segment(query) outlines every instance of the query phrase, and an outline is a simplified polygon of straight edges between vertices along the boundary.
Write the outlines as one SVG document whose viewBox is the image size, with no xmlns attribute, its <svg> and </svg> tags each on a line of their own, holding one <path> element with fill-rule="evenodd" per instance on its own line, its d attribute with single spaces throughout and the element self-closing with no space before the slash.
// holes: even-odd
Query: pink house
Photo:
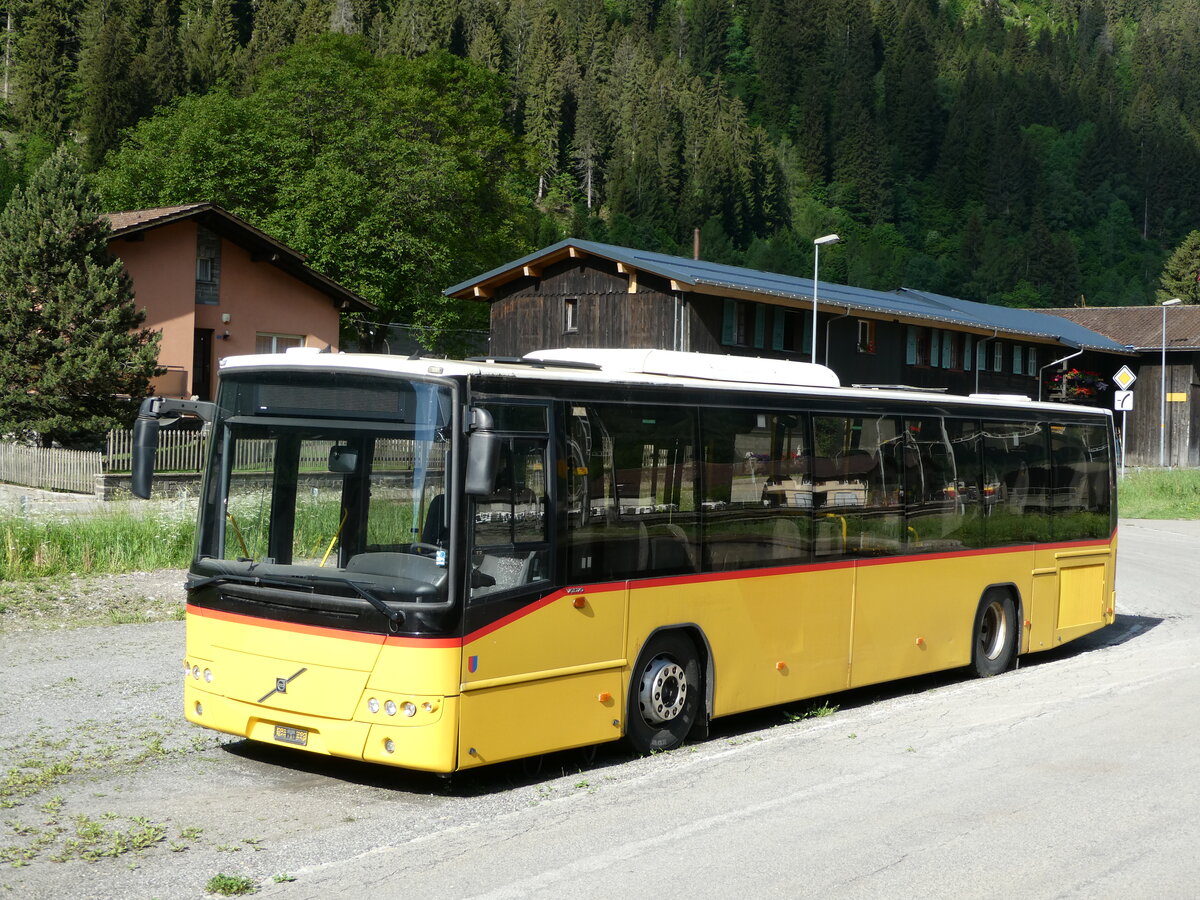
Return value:
<svg viewBox="0 0 1200 900">
<path fill-rule="evenodd" d="M 217 360 L 230 355 L 278 352 L 297 346 L 338 349 L 340 314 L 344 311 L 371 311 L 375 308 L 356 294 L 309 267 L 300 253 L 277 241 L 240 218 L 212 204 L 202 203 L 109 214 L 112 231 L 109 251 L 123 261 L 134 285 L 136 304 L 146 310 L 145 327 L 162 332 L 158 364 L 168 370 L 154 383 L 153 391 L 162 396 L 212 398 Z"/>
</svg>

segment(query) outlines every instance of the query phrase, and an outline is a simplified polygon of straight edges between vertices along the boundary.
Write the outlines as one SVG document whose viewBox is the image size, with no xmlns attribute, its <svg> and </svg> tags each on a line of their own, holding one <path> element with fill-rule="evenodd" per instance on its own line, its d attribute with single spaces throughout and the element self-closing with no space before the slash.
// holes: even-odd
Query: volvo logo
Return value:
<svg viewBox="0 0 1200 900">
<path fill-rule="evenodd" d="M 275 687 L 261 698 L 258 702 L 263 703 L 275 693 L 286 694 L 288 684 L 308 670 L 305 666 L 289 677 L 285 678 L 276 678 L 275 683 Z"/>
</svg>

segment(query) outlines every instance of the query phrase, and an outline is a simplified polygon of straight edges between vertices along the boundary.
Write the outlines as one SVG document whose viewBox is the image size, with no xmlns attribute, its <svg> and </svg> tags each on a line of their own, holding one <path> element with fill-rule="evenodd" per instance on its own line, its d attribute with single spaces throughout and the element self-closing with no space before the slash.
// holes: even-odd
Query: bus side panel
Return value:
<svg viewBox="0 0 1200 900">
<path fill-rule="evenodd" d="M 971 662 L 972 628 L 982 594 L 990 584 L 1014 583 L 1022 596 L 1028 596 L 1034 555 L 1030 549 L 992 554 L 978 554 L 959 558 L 914 559 L 893 563 L 859 564 L 857 571 L 851 683 L 854 687 L 967 665 Z"/>
<path fill-rule="evenodd" d="M 1036 606 L 1031 617 L 1033 623 L 1029 650 L 1034 651 L 1057 646 L 1112 623 L 1116 619 L 1112 604 L 1116 548 L 1114 542 L 1092 546 L 1064 545 L 1041 548 L 1037 551 L 1037 572 L 1044 573 L 1037 578 Z"/>
<path fill-rule="evenodd" d="M 554 750 L 613 740 L 620 736 L 624 715 L 624 672 L 629 663 L 624 655 L 627 592 L 624 584 L 598 586 L 573 593 L 557 592 L 467 637 L 458 676 L 461 680 L 459 766 L 468 767 Z"/>
<path fill-rule="evenodd" d="M 622 735 L 622 672 L 618 669 L 609 669 L 466 691 L 460 697 L 460 720 L 462 725 L 457 766 L 461 769 L 547 752 L 615 740 Z"/>
<path fill-rule="evenodd" d="M 660 627 L 692 622 L 703 630 L 711 648 L 714 677 L 713 714 L 719 716 L 843 690 L 847 684 L 853 570 L 847 564 L 799 573 L 761 574 L 742 572 L 735 578 L 717 578 L 681 584 L 636 583 L 631 593 L 628 659 L 635 660 L 650 635 Z"/>
</svg>

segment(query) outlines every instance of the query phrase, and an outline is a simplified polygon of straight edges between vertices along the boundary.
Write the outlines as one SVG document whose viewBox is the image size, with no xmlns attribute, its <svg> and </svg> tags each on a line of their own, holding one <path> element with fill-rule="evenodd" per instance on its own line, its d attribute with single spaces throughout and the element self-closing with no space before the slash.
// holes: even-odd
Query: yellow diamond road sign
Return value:
<svg viewBox="0 0 1200 900">
<path fill-rule="evenodd" d="M 1118 385 L 1121 390 L 1128 390 L 1137 377 L 1126 365 L 1123 365 L 1113 377 L 1113 381 Z"/>
</svg>

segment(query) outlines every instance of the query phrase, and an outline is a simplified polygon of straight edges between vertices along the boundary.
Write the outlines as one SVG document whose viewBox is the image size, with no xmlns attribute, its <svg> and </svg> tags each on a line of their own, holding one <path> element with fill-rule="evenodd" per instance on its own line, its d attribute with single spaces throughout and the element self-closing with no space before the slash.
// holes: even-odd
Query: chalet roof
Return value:
<svg viewBox="0 0 1200 900">
<path fill-rule="evenodd" d="M 115 239 L 137 240 L 142 233 L 187 219 L 194 219 L 212 231 L 249 250 L 253 259 L 269 262 L 298 280 L 325 294 L 342 310 L 366 312 L 375 310 L 375 306 L 358 295 L 309 266 L 304 255 L 270 236 L 239 217 L 214 204 L 205 202 L 174 206 L 111 213 L 107 215 Z"/>
<path fill-rule="evenodd" d="M 1055 316 L 1078 324 L 1138 351 L 1161 350 L 1163 343 L 1163 309 L 1157 305 L 1130 307 L 1066 308 L 1041 310 L 1040 313 Z M 1200 306 L 1180 305 L 1166 310 L 1167 350 L 1200 350 Z"/>
<path fill-rule="evenodd" d="M 594 256 L 617 263 L 621 270 L 633 269 L 671 280 L 673 289 L 723 296 L 754 297 L 765 302 L 801 301 L 810 306 L 814 280 L 588 241 L 567 239 L 444 290 L 445 295 L 459 298 L 488 300 L 497 286 L 522 277 L 537 277 L 541 268 L 566 258 Z M 869 318 L 886 318 L 904 322 L 959 326 L 963 330 L 1076 344 L 1083 348 L 1128 354 L 1126 346 L 1069 319 L 1053 319 L 1035 311 L 990 305 L 906 288 L 885 292 L 819 281 L 818 304 L 834 309 L 843 308 Z"/>
</svg>

